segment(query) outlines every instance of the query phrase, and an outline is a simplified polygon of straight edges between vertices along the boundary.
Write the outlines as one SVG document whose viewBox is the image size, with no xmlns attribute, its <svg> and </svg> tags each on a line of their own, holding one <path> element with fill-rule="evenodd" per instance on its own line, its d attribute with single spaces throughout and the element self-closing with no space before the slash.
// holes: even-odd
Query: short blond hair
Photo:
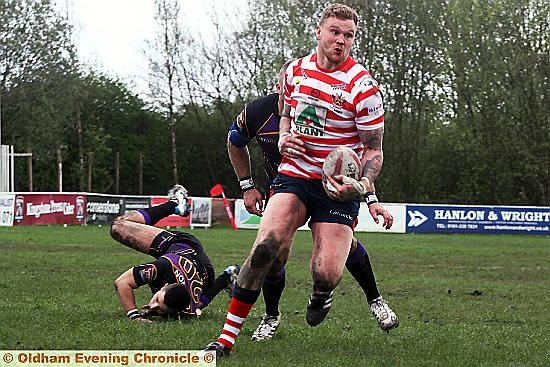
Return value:
<svg viewBox="0 0 550 367">
<path fill-rule="evenodd" d="M 353 20 L 355 25 L 358 26 L 358 15 L 356 11 L 352 8 L 346 5 L 338 3 L 332 3 L 327 6 L 324 10 L 319 21 L 319 25 L 322 25 L 327 18 L 333 17 L 344 20 Z"/>
</svg>

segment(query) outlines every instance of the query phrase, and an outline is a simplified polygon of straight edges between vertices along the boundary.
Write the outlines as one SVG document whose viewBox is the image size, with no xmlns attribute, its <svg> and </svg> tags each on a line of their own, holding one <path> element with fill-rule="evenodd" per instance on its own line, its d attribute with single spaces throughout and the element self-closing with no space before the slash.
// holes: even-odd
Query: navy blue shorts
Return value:
<svg viewBox="0 0 550 367">
<path fill-rule="evenodd" d="M 311 180 L 296 178 L 281 174 L 278 174 L 271 187 L 274 194 L 279 193 L 293 193 L 303 202 L 306 207 L 310 221 L 310 228 L 312 223 L 318 222 L 325 223 L 337 223 L 346 225 L 353 229 L 355 221 L 358 215 L 360 203 L 360 200 L 355 200 L 343 202 L 336 201 L 329 198 L 324 189 L 321 180 Z"/>
</svg>

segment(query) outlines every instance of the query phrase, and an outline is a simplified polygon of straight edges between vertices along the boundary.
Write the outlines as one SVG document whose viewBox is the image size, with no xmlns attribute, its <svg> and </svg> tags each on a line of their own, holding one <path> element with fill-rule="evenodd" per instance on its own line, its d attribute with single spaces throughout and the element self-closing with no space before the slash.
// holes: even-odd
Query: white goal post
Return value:
<svg viewBox="0 0 550 367">
<path fill-rule="evenodd" d="M 14 153 L 14 145 L 0 145 L 0 192 L 15 192 L 14 181 L 14 157 L 32 157 L 32 153 Z"/>
<path fill-rule="evenodd" d="M 0 145 L 0 192 L 12 192 L 14 183 L 13 182 L 13 146 L 9 145 Z"/>
</svg>

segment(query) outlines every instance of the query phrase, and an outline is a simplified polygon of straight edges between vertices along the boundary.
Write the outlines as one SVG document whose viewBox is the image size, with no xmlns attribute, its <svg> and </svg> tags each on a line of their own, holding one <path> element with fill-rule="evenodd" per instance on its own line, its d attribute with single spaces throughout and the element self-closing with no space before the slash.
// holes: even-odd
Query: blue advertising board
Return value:
<svg viewBox="0 0 550 367">
<path fill-rule="evenodd" d="M 411 233 L 489 233 L 512 234 L 531 234 L 550 235 L 550 207 L 516 207 L 494 206 L 430 205 L 407 205 L 407 221 L 406 232 Z"/>
</svg>

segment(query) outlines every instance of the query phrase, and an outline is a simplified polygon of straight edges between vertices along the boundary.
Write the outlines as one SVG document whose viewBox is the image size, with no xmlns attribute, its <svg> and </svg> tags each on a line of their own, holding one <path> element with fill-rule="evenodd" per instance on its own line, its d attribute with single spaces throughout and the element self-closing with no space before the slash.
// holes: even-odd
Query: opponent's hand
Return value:
<svg viewBox="0 0 550 367">
<path fill-rule="evenodd" d="M 368 206 L 369 210 L 369 212 L 373 218 L 376 223 L 379 224 L 379 220 L 378 216 L 382 216 L 384 220 L 382 226 L 387 230 L 391 228 L 393 224 L 393 217 L 389 211 L 384 208 L 380 203 L 373 203 Z"/>
<path fill-rule="evenodd" d="M 299 137 L 287 132 L 280 135 L 279 139 L 278 144 L 279 151 L 282 156 L 292 158 L 299 158 L 305 151 L 304 143 Z"/>
<path fill-rule="evenodd" d="M 263 198 L 260 192 L 255 188 L 247 190 L 243 193 L 243 197 L 244 203 L 246 209 L 249 213 L 257 215 L 261 217 L 263 214 Z"/>
</svg>

